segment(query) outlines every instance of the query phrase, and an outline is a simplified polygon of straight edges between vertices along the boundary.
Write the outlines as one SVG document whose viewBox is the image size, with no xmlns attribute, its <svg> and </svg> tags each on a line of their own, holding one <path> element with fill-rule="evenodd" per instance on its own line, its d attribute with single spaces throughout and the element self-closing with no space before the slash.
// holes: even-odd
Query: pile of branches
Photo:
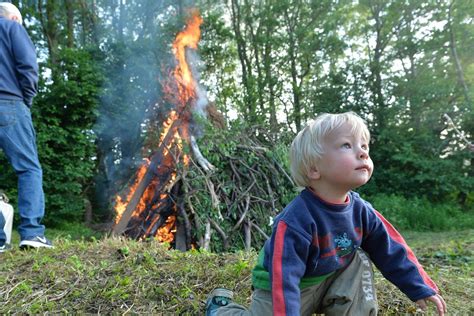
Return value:
<svg viewBox="0 0 474 316">
<path fill-rule="evenodd" d="M 187 232 L 192 234 L 193 238 L 201 249 L 216 251 L 225 251 L 243 249 L 260 248 L 271 233 L 272 218 L 295 196 L 295 186 L 288 173 L 287 162 L 287 144 L 282 143 L 276 144 L 272 142 L 260 131 L 241 129 L 237 131 L 231 129 L 226 131 L 220 130 L 207 131 L 205 136 L 198 141 L 204 157 L 215 167 L 207 170 L 198 163 L 195 155 L 191 157 L 191 162 L 189 166 L 180 169 L 180 176 L 184 190 L 186 212 L 180 214 L 187 216 L 184 220 L 187 225 Z"/>
<path fill-rule="evenodd" d="M 289 143 L 281 140 L 273 141 L 275 137 L 255 128 L 247 128 L 240 125 L 226 127 L 223 119 L 214 118 L 208 108 L 209 120 L 193 121 L 191 125 L 200 127 L 191 129 L 190 142 L 184 150 L 169 151 L 174 162 L 176 177 L 160 179 L 153 199 L 144 200 L 146 211 L 137 216 L 132 215 L 145 190 L 156 176 L 164 150 L 163 148 L 151 148 L 150 165 L 140 181 L 119 221 L 112 229 L 112 234 L 123 235 L 136 239 L 154 238 L 156 233 L 172 216 L 176 216 L 174 240 L 168 241 L 171 247 L 184 251 L 194 248 L 198 248 L 217 252 L 243 249 L 260 248 L 271 233 L 272 220 L 296 194 L 294 184 L 288 173 L 287 151 Z M 129 186 L 136 181 L 136 174 L 119 195 L 123 198 L 129 195 Z M 147 138 L 149 144 L 156 144 L 157 133 L 150 133 Z M 162 196 L 166 197 L 166 203 L 159 203 L 159 208 L 155 207 L 158 198 L 162 200 Z M 185 152 L 191 162 L 185 164 L 182 156 Z M 171 126 L 165 140 L 175 134 Z M 172 125 L 180 126 L 179 122 Z"/>
</svg>

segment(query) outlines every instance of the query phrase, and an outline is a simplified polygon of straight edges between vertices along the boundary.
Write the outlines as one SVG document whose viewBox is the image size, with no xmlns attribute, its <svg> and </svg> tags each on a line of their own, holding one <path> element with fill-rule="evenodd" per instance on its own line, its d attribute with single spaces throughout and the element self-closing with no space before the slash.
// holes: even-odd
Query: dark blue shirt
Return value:
<svg viewBox="0 0 474 316">
<path fill-rule="evenodd" d="M 38 82 L 38 66 L 36 58 L 35 48 L 24 27 L 15 21 L 0 17 L 0 99 L 15 100 L 23 101 L 26 105 L 31 106 L 33 99 L 37 92 Z"/>
<path fill-rule="evenodd" d="M 322 200 L 306 188 L 275 219 L 272 236 L 264 245 L 263 269 L 268 270 L 273 300 L 274 315 L 298 315 L 300 311 L 300 282 L 305 278 L 319 279 L 347 266 L 350 262 L 356 249 L 360 247 L 368 253 L 372 261 L 387 279 L 393 283 L 413 301 L 434 295 L 439 290 L 422 268 L 414 254 L 402 237 L 386 219 L 356 193 L 351 191 L 345 204 L 331 204 Z"/>
</svg>

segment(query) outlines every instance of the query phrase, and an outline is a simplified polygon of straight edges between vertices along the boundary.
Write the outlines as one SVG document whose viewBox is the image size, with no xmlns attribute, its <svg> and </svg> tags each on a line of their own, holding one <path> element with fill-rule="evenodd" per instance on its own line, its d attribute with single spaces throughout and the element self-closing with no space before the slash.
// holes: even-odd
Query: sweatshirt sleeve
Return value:
<svg viewBox="0 0 474 316">
<path fill-rule="evenodd" d="M 19 82 L 25 104 L 31 106 L 33 99 L 37 92 L 38 84 L 38 66 L 36 56 L 35 48 L 23 26 L 15 22 L 15 27 L 12 27 L 11 31 L 12 47 L 12 51 L 15 61 L 15 66 L 18 82 Z"/>
<path fill-rule="evenodd" d="M 282 220 L 277 223 L 276 229 L 272 235 L 270 244 L 271 250 L 271 256 L 269 264 L 269 269 L 272 295 L 273 309 L 273 315 L 300 315 L 300 291 L 299 286 L 300 280 L 305 273 L 306 263 L 310 241 L 301 234 L 293 230 Z"/>
<path fill-rule="evenodd" d="M 365 234 L 362 247 L 369 255 L 371 259 L 384 276 L 387 279 L 394 284 L 413 301 L 428 297 L 434 295 L 439 292 L 436 284 L 432 281 L 418 261 L 414 254 L 398 231 L 379 213 L 375 209 L 373 212 L 369 212 L 369 225 L 367 234 Z"/>
</svg>

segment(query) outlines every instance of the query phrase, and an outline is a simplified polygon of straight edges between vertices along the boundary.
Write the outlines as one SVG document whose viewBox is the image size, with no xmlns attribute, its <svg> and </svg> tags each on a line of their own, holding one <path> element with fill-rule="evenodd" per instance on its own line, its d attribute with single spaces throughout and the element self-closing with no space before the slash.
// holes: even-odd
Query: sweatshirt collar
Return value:
<svg viewBox="0 0 474 316">
<path fill-rule="evenodd" d="M 347 207 L 351 205 L 352 203 L 353 198 L 352 196 L 352 192 L 348 192 L 345 202 L 341 204 L 337 204 L 329 202 L 325 200 L 319 196 L 309 188 L 307 186 L 302 192 L 303 196 L 310 199 L 315 200 L 320 204 L 326 209 L 330 211 L 334 211 L 338 212 L 345 211 Z"/>
</svg>

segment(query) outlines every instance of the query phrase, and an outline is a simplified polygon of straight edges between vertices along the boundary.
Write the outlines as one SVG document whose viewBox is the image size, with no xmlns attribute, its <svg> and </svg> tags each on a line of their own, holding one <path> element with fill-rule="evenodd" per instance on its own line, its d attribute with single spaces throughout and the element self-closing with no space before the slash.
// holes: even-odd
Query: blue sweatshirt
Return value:
<svg viewBox="0 0 474 316">
<path fill-rule="evenodd" d="M 17 22 L 1 17 L 0 18 L 0 99 L 23 101 L 26 105 L 31 106 L 33 99 L 37 92 L 38 82 L 38 66 L 36 58 L 35 48 L 24 27 Z"/>
<path fill-rule="evenodd" d="M 353 257 L 354 251 L 359 247 L 366 251 L 375 265 L 389 281 L 394 284 L 413 301 L 431 296 L 438 292 L 438 288 L 422 268 L 414 254 L 402 237 L 387 220 L 355 192 L 350 192 L 346 204 L 331 204 L 322 200 L 306 188 L 275 218 L 272 236 L 265 244 L 260 258 L 261 263 L 256 266 L 253 273 L 253 287 L 271 290 L 273 303 L 273 315 L 300 315 L 300 288 L 319 283 L 336 271 L 347 266 Z M 266 272 L 269 288 L 265 286 L 265 274 L 261 272 Z"/>
</svg>

